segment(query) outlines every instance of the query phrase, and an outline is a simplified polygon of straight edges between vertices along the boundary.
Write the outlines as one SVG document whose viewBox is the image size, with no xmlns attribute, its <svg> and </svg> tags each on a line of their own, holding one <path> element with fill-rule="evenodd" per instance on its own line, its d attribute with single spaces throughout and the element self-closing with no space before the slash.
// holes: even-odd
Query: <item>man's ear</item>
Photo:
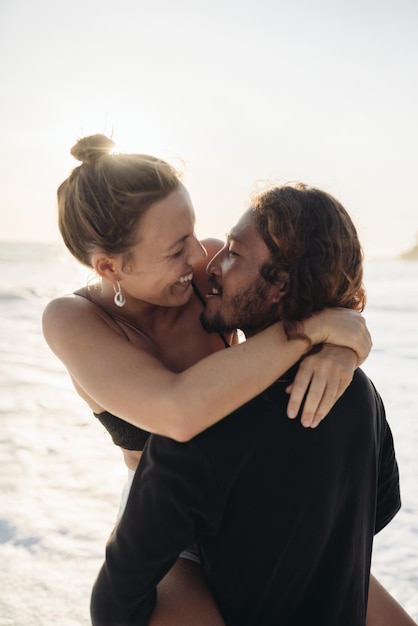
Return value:
<svg viewBox="0 0 418 626">
<path fill-rule="evenodd" d="M 283 296 L 287 292 L 288 286 L 288 272 L 280 272 L 274 285 L 273 290 L 273 296 L 272 303 L 278 303 Z"/>
<path fill-rule="evenodd" d="M 116 262 L 114 258 L 103 252 L 96 252 L 92 257 L 92 264 L 95 271 L 101 278 L 105 280 L 112 285 L 114 285 L 115 281 L 119 279 L 118 271 L 118 267 Z"/>
</svg>

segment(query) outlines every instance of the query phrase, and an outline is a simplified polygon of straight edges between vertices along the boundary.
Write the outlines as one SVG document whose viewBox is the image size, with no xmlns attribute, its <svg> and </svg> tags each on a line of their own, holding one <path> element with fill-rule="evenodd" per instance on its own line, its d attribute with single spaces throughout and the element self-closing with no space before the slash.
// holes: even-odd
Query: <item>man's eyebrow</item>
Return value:
<svg viewBox="0 0 418 626">
<path fill-rule="evenodd" d="M 243 242 L 238 233 L 232 229 L 232 230 L 226 233 L 226 237 L 227 241 L 234 241 L 234 242 L 242 244 Z"/>
</svg>

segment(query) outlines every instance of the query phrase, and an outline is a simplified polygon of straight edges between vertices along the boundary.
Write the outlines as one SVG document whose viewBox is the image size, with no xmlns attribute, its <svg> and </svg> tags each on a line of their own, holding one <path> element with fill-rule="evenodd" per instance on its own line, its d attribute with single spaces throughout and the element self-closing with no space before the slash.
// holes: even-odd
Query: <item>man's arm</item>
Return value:
<svg viewBox="0 0 418 626">
<path fill-rule="evenodd" d="M 94 584 L 91 601 L 91 616 L 93 626 L 146 626 L 153 611 L 156 600 L 156 586 L 172 566 L 181 551 L 195 543 L 196 531 L 214 532 L 220 523 L 220 495 L 210 467 L 194 443 L 180 444 L 162 437 L 151 437 L 143 455 L 133 482 L 125 511 L 108 542 L 105 561 Z"/>
<path fill-rule="evenodd" d="M 376 515 L 375 533 L 377 533 L 385 527 L 397 514 L 401 507 L 398 464 L 396 458 L 392 433 L 389 425 L 386 419 L 385 409 L 381 397 L 375 388 L 375 393 L 378 415 L 380 419 L 380 452 L 378 474 L 378 485 Z"/>
</svg>

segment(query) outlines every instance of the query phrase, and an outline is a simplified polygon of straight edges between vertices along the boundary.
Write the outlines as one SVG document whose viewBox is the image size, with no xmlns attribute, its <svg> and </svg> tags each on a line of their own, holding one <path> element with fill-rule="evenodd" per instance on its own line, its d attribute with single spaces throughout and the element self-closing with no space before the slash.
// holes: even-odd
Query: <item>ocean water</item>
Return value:
<svg viewBox="0 0 418 626">
<path fill-rule="evenodd" d="M 120 453 L 74 391 L 64 368 L 45 344 L 41 331 L 41 317 L 44 306 L 53 297 L 70 292 L 87 281 L 89 273 L 73 262 L 61 245 L 0 243 L 0 555 L 0 626 L 86 626 L 90 623 L 88 607 L 91 585 L 103 559 L 104 545 L 115 520 L 121 492 L 126 476 Z M 418 262 L 390 261 L 366 261 L 365 274 L 368 299 L 365 315 L 374 340 L 373 350 L 363 367 L 381 393 L 394 436 L 401 477 L 403 509 L 385 530 L 376 537 L 372 571 L 414 618 L 418 617 Z"/>
</svg>

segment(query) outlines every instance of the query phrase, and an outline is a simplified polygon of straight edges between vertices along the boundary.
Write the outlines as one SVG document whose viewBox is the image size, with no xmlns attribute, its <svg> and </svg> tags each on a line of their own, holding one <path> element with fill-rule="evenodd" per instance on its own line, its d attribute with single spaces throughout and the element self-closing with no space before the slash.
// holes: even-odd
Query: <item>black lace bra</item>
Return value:
<svg viewBox="0 0 418 626">
<path fill-rule="evenodd" d="M 95 417 L 102 423 L 111 436 L 114 444 L 128 450 L 142 451 L 148 438 L 150 433 L 125 421 L 106 411 L 99 413 L 94 413 Z"/>
</svg>

